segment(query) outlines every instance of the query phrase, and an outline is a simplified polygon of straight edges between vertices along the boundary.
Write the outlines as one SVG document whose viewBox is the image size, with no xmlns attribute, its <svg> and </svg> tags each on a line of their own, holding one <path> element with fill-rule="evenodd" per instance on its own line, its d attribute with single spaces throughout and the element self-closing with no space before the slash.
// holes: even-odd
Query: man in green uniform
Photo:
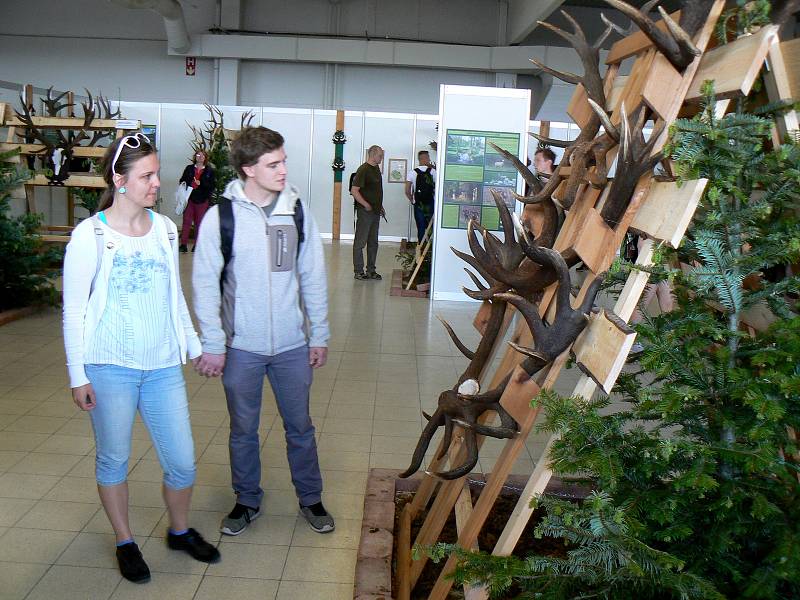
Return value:
<svg viewBox="0 0 800 600">
<path fill-rule="evenodd" d="M 376 271 L 376 261 L 378 246 L 378 237 L 380 218 L 385 215 L 383 207 L 382 173 L 378 166 L 383 161 L 384 151 L 380 146 L 374 145 L 368 149 L 367 161 L 358 168 L 352 182 L 351 193 L 355 199 L 356 217 L 356 225 L 353 252 L 354 278 L 360 280 L 373 279 L 380 281 L 381 277 Z M 365 272 L 364 265 L 363 248 L 367 246 L 367 264 Z"/>
</svg>

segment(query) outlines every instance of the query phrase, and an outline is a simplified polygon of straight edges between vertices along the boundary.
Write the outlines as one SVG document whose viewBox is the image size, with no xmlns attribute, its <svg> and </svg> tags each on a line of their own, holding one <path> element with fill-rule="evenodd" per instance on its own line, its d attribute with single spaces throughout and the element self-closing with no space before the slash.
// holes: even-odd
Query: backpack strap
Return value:
<svg viewBox="0 0 800 600">
<path fill-rule="evenodd" d="M 300 198 L 298 198 L 295 204 L 293 216 L 294 223 L 296 227 L 298 236 L 297 252 L 297 256 L 299 259 L 300 250 L 301 246 L 305 239 L 304 224 L 304 212 Z"/>
<path fill-rule="evenodd" d="M 219 210 L 221 250 L 223 258 L 223 267 L 220 280 L 220 286 L 222 287 L 225 281 L 227 274 L 227 269 L 232 257 L 233 242 L 235 227 L 232 204 L 230 199 L 224 196 L 220 198 L 218 205 Z"/>
<path fill-rule="evenodd" d="M 90 286 L 90 294 L 94 289 L 96 280 L 101 269 L 104 247 L 104 231 L 97 213 L 91 217 L 95 235 L 96 249 L 96 266 L 95 273 Z"/>
</svg>

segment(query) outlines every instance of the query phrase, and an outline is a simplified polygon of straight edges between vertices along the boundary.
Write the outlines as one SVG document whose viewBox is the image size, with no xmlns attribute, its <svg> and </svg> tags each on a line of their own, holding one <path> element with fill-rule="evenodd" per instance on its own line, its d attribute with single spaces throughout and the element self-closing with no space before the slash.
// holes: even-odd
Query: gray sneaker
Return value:
<svg viewBox="0 0 800 600">
<path fill-rule="evenodd" d="M 325 533 L 332 532 L 335 528 L 334 518 L 328 513 L 321 502 L 309 506 L 300 505 L 300 513 L 308 522 L 312 530 L 318 533 Z"/>
<path fill-rule="evenodd" d="M 241 534 L 249 525 L 255 519 L 260 516 L 260 509 L 248 507 L 237 502 L 232 511 L 222 520 L 220 528 L 221 533 L 228 535 L 235 536 Z"/>
</svg>

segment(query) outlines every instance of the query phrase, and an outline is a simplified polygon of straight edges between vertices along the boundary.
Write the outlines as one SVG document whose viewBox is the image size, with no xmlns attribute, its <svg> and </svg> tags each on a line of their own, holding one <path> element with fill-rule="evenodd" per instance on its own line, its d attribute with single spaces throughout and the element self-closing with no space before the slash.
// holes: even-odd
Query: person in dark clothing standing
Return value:
<svg viewBox="0 0 800 600">
<path fill-rule="evenodd" d="M 429 151 L 423 150 L 418 153 L 419 166 L 407 173 L 405 195 L 413 207 L 414 217 L 417 228 L 417 241 L 421 242 L 433 215 L 435 202 L 435 189 L 436 171 L 430 160 Z"/>
<path fill-rule="evenodd" d="M 186 183 L 192 190 L 188 203 L 183 214 L 183 221 L 180 240 L 180 251 L 185 253 L 189 250 L 187 246 L 189 239 L 190 231 L 193 223 L 195 228 L 195 238 L 197 237 L 202 219 L 209 207 L 209 202 L 215 188 L 215 176 L 213 168 L 207 164 L 207 154 L 201 150 L 197 150 L 194 155 L 195 163 L 187 165 L 178 183 Z"/>
<path fill-rule="evenodd" d="M 374 145 L 369 148 L 367 161 L 359 167 L 355 174 L 350 191 L 355 200 L 356 216 L 356 224 L 353 254 L 354 278 L 358 280 L 365 280 L 370 279 L 379 280 L 383 278 L 376 272 L 376 263 L 380 218 L 385 216 L 383 205 L 382 174 L 378 166 L 383 161 L 384 151 L 380 146 Z M 367 263 L 365 272 L 364 265 L 363 248 L 367 246 Z"/>
</svg>

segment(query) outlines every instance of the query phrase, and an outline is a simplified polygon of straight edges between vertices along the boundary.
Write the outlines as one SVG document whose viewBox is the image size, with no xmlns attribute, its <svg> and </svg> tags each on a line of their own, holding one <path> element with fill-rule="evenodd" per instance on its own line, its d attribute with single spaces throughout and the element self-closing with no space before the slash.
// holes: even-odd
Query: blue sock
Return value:
<svg viewBox="0 0 800 600">
<path fill-rule="evenodd" d="M 179 531 L 177 531 L 173 530 L 170 526 L 169 531 L 169 533 L 176 536 L 180 536 L 185 534 L 189 531 L 186 529 Z"/>
<path fill-rule="evenodd" d="M 134 543 L 134 539 L 133 538 L 129 538 L 127 539 L 116 543 L 116 547 L 120 547 L 125 545 Z"/>
</svg>

